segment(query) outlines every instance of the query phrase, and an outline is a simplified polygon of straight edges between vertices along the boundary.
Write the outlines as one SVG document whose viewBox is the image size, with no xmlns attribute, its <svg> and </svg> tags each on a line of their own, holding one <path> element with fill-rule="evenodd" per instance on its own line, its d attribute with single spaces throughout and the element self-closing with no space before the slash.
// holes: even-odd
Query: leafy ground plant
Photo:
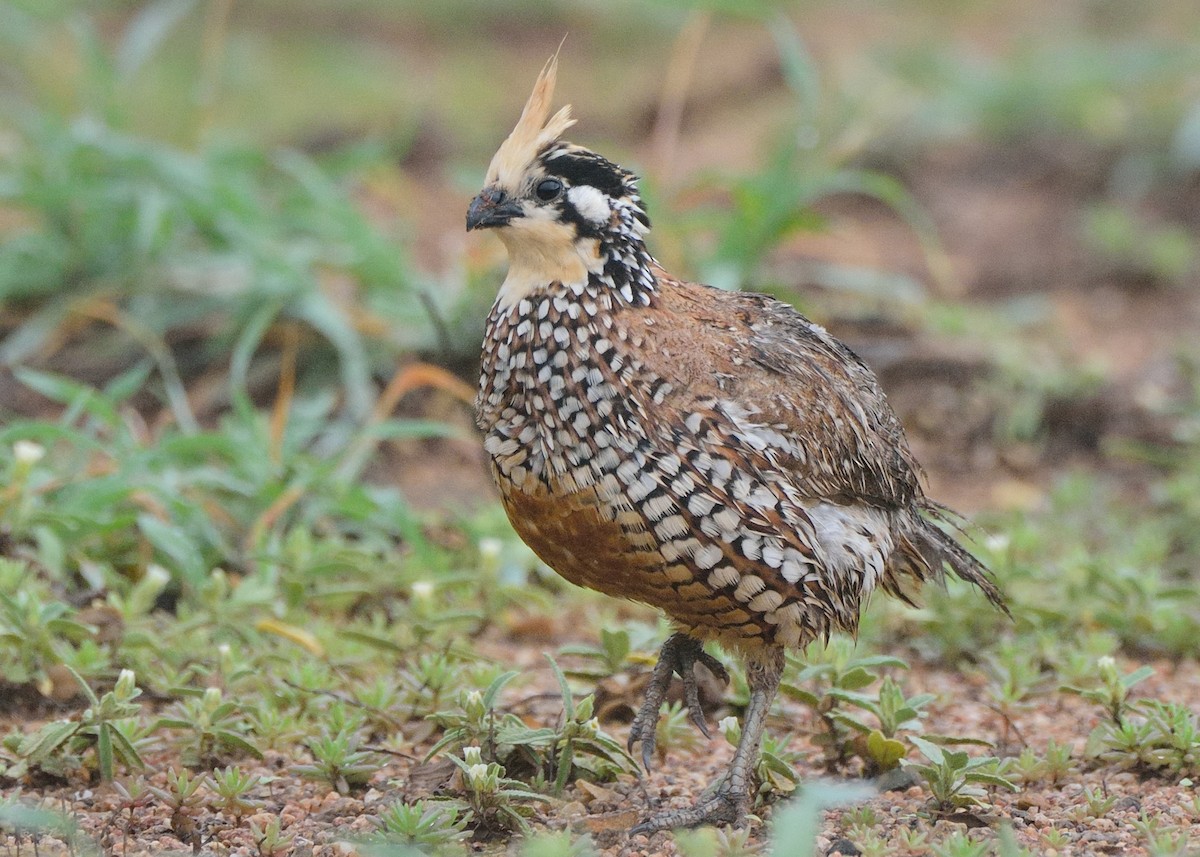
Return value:
<svg viewBox="0 0 1200 857">
<path fill-rule="evenodd" d="M 263 806 L 263 802 L 249 797 L 251 792 L 266 781 L 264 777 L 249 774 L 236 766 L 230 766 L 223 769 L 216 769 L 210 776 L 210 787 L 216 796 L 215 802 L 224 811 L 233 817 L 236 823 L 240 822 L 241 817 L 257 810 Z"/>
<path fill-rule="evenodd" d="M 1154 700 L 1140 700 L 1130 706 L 1128 713 L 1118 722 L 1103 722 L 1091 733 L 1085 746 L 1085 753 L 1091 758 L 1120 767 L 1175 777 L 1200 777 L 1200 715 L 1185 705 Z"/>
<path fill-rule="evenodd" d="M 266 824 L 261 826 L 255 821 L 250 821 L 250 832 L 258 853 L 259 857 L 274 857 L 291 852 L 295 835 L 282 831 L 282 823 L 278 817 L 274 817 Z"/>
<path fill-rule="evenodd" d="M 57 776 L 63 776 L 82 765 L 81 755 L 90 749 L 93 753 L 96 770 L 103 782 L 112 782 L 118 762 L 129 768 L 140 769 L 145 765 L 135 744 L 137 737 L 136 717 L 140 712 L 140 706 L 134 701 L 140 694 L 133 671 L 123 670 L 112 690 L 99 697 L 78 674 L 73 674 L 91 705 L 76 718 L 52 721 L 36 732 L 12 742 L 11 749 L 16 761 L 3 772 L 10 778 L 22 777 L 34 768 Z"/>
<path fill-rule="evenodd" d="M 906 761 L 905 765 L 920 776 L 930 792 L 934 811 L 945 814 L 956 810 L 980 805 L 988 795 L 985 787 L 998 787 L 1017 792 L 1018 787 L 998 772 L 1000 760 L 992 756 L 971 756 L 965 751 L 942 746 L 924 738 L 914 736 L 910 739 L 927 761 L 922 763 Z"/>
<path fill-rule="evenodd" d="M 1105 656 L 1097 662 L 1091 687 L 1067 686 L 1063 688 L 1066 692 L 1078 695 L 1102 707 L 1107 717 L 1088 735 L 1084 753 L 1094 759 L 1124 768 L 1131 768 L 1146 772 L 1188 777 L 1200 776 L 1200 716 L 1187 705 L 1152 699 L 1131 699 L 1131 689 L 1155 674 L 1152 668 L 1145 666 L 1123 674 L 1114 658 Z"/>
<path fill-rule="evenodd" d="M 627 629 L 612 630 L 608 628 L 600 628 L 600 641 L 598 646 L 581 645 L 571 645 L 560 648 L 560 655 L 570 655 L 585 659 L 588 663 L 587 667 L 563 670 L 569 675 L 577 678 L 598 679 L 618 673 L 625 668 L 632 651 L 631 635 Z"/>
<path fill-rule="evenodd" d="M 830 771 L 840 770 L 851 757 L 861 756 L 870 775 L 893 770 L 907 754 L 907 747 L 896 737 L 899 730 L 919 725 L 922 710 L 934 697 L 921 693 L 909 699 L 891 677 L 883 678 L 876 695 L 861 692 L 881 680 L 881 670 L 885 668 L 908 669 L 908 664 L 900 658 L 884 655 L 855 656 L 852 641 L 837 638 L 815 662 L 801 665 L 794 676 L 787 676 L 781 686 L 781 693 L 806 705 L 818 716 L 823 729 L 813 740 L 824 748 L 826 769 Z M 858 711 L 873 715 L 877 726 L 864 721 Z"/>
<path fill-rule="evenodd" d="M 223 699 L 220 689 L 210 687 L 198 695 L 176 704 L 174 715 L 161 718 L 156 725 L 182 731 L 185 736 L 182 757 L 184 764 L 195 767 L 211 767 L 226 754 L 247 755 L 261 759 L 262 752 L 244 737 L 244 724 L 240 715 L 240 706 L 235 701 Z"/>
<path fill-rule="evenodd" d="M 326 730 L 323 735 L 308 740 L 308 747 L 313 757 L 313 763 L 295 766 L 293 770 L 302 776 L 326 782 L 340 794 L 347 794 L 354 788 L 365 786 L 382 765 L 380 754 L 361 748 L 362 737 L 350 730 L 343 728 L 335 731 Z"/>
<path fill-rule="evenodd" d="M 149 791 L 171 810 L 170 825 L 172 831 L 179 840 L 190 845 L 195 849 L 200 845 L 201 837 L 197 824 L 196 817 L 209 802 L 210 798 L 207 787 L 207 778 L 203 776 L 193 776 L 185 769 L 168 771 L 165 788 L 152 786 Z"/>
<path fill-rule="evenodd" d="M 419 853 L 436 855 L 462 853 L 460 845 L 467 835 L 467 829 L 472 819 L 471 811 L 462 812 L 458 809 L 443 802 L 419 801 L 410 804 L 397 802 L 379 814 L 375 821 L 378 829 L 365 840 L 369 853 L 376 853 L 372 846 L 399 846 L 418 850 Z M 376 848 L 380 855 L 387 853 L 383 848 Z"/>
<path fill-rule="evenodd" d="M 56 690 L 49 669 L 65 660 L 76 646 L 90 636 L 91 628 L 72 618 L 76 611 L 69 605 L 53 597 L 46 586 L 40 585 L 25 563 L 0 558 L 0 639 L 4 645 L 0 655 L 5 680 L 15 685 L 34 683 L 48 696 Z"/>
<path fill-rule="evenodd" d="M 1026 746 L 1017 757 L 1009 759 L 1007 770 L 1010 779 L 1027 784 L 1043 781 L 1056 785 L 1076 770 L 1075 762 L 1071 745 L 1058 742 L 1051 738 L 1047 743 L 1044 754 L 1039 755 L 1032 747 Z"/>
<path fill-rule="evenodd" d="M 553 745 L 557 752 L 554 762 L 554 794 L 560 794 L 576 770 L 590 778 L 602 781 L 614 778 L 618 773 L 636 771 L 636 763 L 622 744 L 604 732 L 593 715 L 594 696 L 589 696 L 576 703 L 573 693 L 564 675 L 552 657 L 545 655 L 558 683 L 563 705 L 562 723 L 555 732 Z"/>
<path fill-rule="evenodd" d="M 534 813 L 533 804 L 552 802 L 548 796 L 531 791 L 521 781 L 506 777 L 504 768 L 495 762 L 484 763 L 478 747 L 468 747 L 463 750 L 463 757 L 447 756 L 462 772 L 463 796 L 457 804 L 469 811 L 476 826 L 489 831 L 506 830 L 528 831 L 528 817 Z"/>
<path fill-rule="evenodd" d="M 555 727 L 531 727 L 510 712 L 496 716 L 495 708 L 499 692 L 518 674 L 510 672 L 497 677 L 485 692 L 472 691 L 462 694 L 460 709 L 442 711 L 430 716 L 446 730 L 427 755 L 427 759 L 453 748 L 452 752 L 464 752 L 468 749 L 478 750 L 487 760 L 511 769 L 525 768 L 545 777 L 555 795 L 561 794 L 569 781 L 581 777 L 600 782 L 613 779 L 618 773 L 636 771 L 636 763 L 621 744 L 603 730 L 593 715 L 594 696 L 588 696 L 577 702 L 565 676 L 554 660 L 546 655 L 557 682 L 562 706 L 562 718 Z"/>
<path fill-rule="evenodd" d="M 466 746 L 479 745 L 488 761 L 498 761 L 500 757 L 498 735 L 502 728 L 507 734 L 523 725 L 515 715 L 506 712 L 497 723 L 495 707 L 500 691 L 519 674 L 514 671 L 508 671 L 499 676 L 482 692 L 476 690 L 464 692 L 460 699 L 458 708 L 436 712 L 428 717 L 442 729 L 442 736 L 430 749 L 426 756 L 427 760 L 447 749 L 458 754 Z M 506 744 L 503 756 L 507 757 L 509 749 L 517 745 Z"/>
</svg>

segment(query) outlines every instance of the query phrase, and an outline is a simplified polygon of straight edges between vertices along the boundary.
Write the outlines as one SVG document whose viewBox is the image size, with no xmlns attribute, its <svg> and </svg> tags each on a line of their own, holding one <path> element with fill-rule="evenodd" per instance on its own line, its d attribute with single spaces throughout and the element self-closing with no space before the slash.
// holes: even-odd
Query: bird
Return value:
<svg viewBox="0 0 1200 857">
<path fill-rule="evenodd" d="M 515 531 L 549 567 L 571 583 L 661 609 L 673 622 L 629 731 L 629 751 L 640 743 L 644 768 L 650 768 L 661 705 L 675 673 L 681 677 L 689 717 L 708 736 L 694 670 L 701 663 L 727 683 L 728 671 L 703 645 L 713 641 L 742 661 L 750 690 L 741 735 L 727 772 L 690 807 L 656 812 L 629 831 L 633 835 L 705 824 L 744 824 L 765 723 L 782 676 L 786 654 L 839 631 L 855 633 L 866 599 L 877 589 L 909 601 L 920 583 L 952 573 L 978 587 L 991 603 L 1008 610 L 987 568 L 957 541 L 954 513 L 927 497 L 905 433 L 872 371 L 849 348 L 788 304 L 764 295 L 723 290 L 678 279 L 664 269 L 646 247 L 650 221 L 634 174 L 593 151 L 562 139 L 574 122 L 569 105 L 551 113 L 558 54 L 545 64 L 514 128 L 490 161 L 483 188 L 468 205 L 466 230 L 491 230 L 507 248 L 509 267 L 486 320 L 475 416 L 503 506 Z"/>
</svg>

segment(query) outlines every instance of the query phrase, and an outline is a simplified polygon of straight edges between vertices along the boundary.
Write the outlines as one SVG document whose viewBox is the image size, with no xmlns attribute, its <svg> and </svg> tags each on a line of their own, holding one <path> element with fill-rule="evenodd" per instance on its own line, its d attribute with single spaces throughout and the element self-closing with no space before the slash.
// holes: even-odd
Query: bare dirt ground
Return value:
<svg viewBox="0 0 1200 857">
<path fill-rule="evenodd" d="M 1003 717 L 984 701 L 982 677 L 918 666 L 905 676 L 907 690 L 938 695 L 925 725 L 930 733 L 970 736 L 994 742 L 1000 754 L 1017 754 L 1025 744 L 1042 752 L 1050 739 L 1074 749 L 1071 770 L 1055 783 L 1031 783 L 1016 794 L 993 788 L 983 809 L 938 818 L 920 786 L 882 792 L 865 804 L 875 811 L 875 835 L 893 841 L 905 831 L 925 831 L 934 842 L 954 832 L 1010 824 L 1018 841 L 1035 853 L 1050 855 L 1147 855 L 1137 824 L 1148 818 L 1200 837 L 1200 824 L 1191 790 L 1166 780 L 1105 768 L 1091 768 L 1081 760 L 1084 739 L 1101 717 L 1096 706 L 1062 694 L 1050 694 Z M 158 801 L 131 811 L 112 787 L 51 787 L 40 792 L 48 805 L 78 818 L 82 829 L 109 854 L 156 855 L 169 853 L 258 854 L 249 821 L 263 827 L 277 816 L 293 839 L 289 855 L 353 855 L 355 840 L 373 831 L 372 818 L 396 800 L 426 798 L 457 776 L 449 763 L 418 763 L 432 741 L 425 724 L 409 724 L 416 742 L 375 775 L 367 787 L 342 796 L 325 785 L 289 775 L 290 759 L 269 751 L 263 764 L 243 759 L 242 769 L 271 781 L 248 794 L 262 806 L 239 821 L 212 808 L 177 817 Z M 733 749 L 719 736 L 691 750 L 673 750 L 643 779 L 626 776 L 608 786 L 577 784 L 532 819 L 533 828 L 589 833 L 604 856 L 671 855 L 679 853 L 669 833 L 629 838 L 626 831 L 652 810 L 686 806 L 724 771 Z M 510 639 L 483 640 L 482 650 L 535 677 L 506 703 L 533 725 L 552 724 L 561 713 L 539 645 Z M 815 726 L 808 712 L 785 700 L 777 706 L 768 727 L 772 733 L 794 735 L 790 747 L 803 755 L 797 769 L 806 782 L 823 782 L 822 753 L 805 737 Z M 1200 707 L 1200 672 L 1194 664 L 1155 663 L 1156 675 L 1140 687 L 1148 695 Z M 817 844 L 819 854 L 856 854 L 843 811 L 828 811 Z M 147 758 L 147 783 L 163 788 L 173 757 Z M 479 854 L 510 853 L 512 845 L 500 838 L 470 843 Z M 1112 799 L 1106 810 L 1095 814 L 1087 808 L 1091 795 Z M 8 854 L 33 853 L 32 843 L 7 840 Z M 727 713 L 714 696 L 704 698 L 713 720 Z M 61 845 L 46 837 L 38 854 L 65 853 Z M 623 722 L 608 721 L 604 728 L 623 739 Z M 771 806 L 756 809 L 760 818 L 769 819 Z"/>
</svg>

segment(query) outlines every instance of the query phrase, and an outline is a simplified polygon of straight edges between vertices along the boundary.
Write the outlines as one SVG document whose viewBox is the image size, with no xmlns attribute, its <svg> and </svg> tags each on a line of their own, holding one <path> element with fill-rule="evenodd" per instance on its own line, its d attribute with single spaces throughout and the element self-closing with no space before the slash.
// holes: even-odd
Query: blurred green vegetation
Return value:
<svg viewBox="0 0 1200 857">
<path fill-rule="evenodd" d="M 129 810 L 155 799 L 186 816 L 266 796 L 266 786 L 228 766 L 271 749 L 287 756 L 290 771 L 342 792 L 384 782 L 388 758 L 437 751 L 467 776 L 454 796 L 380 811 L 370 853 L 461 853 L 464 830 L 518 828 L 574 778 L 611 780 L 627 763 L 587 696 L 606 678 L 636 672 L 665 633 L 663 624 L 567 586 L 539 565 L 490 504 L 418 513 L 396 484 L 392 454 L 424 441 L 473 444 L 460 405 L 396 408 L 406 392 L 432 387 L 432 401 L 467 399 L 480 332 L 500 271 L 497 255 L 460 237 L 463 209 L 540 65 L 567 32 L 561 88 L 582 120 L 575 137 L 644 172 L 656 246 L 670 265 L 723 286 L 766 288 L 831 319 L 886 320 L 915 340 L 970 346 L 982 355 L 986 445 L 1051 466 L 1049 406 L 1116 389 L 1107 367 L 1072 358 L 1056 332 L 1047 294 L 966 295 L 920 187 L 921 170 L 962 149 L 982 153 L 972 164 L 1029 162 L 1023 181 L 1064 195 L 1086 298 L 1111 285 L 1179 307 L 1196 302 L 1200 116 L 1200 16 L 1189 1 L 1074 0 L 1034 13 L 1021 4 L 901 0 L 851 8 L 833 2 L 452 2 L 289 0 L 0 0 L 0 693 L 52 718 L 0 740 L 0 784 L 120 778 Z M 903 686 L 906 660 L 983 674 L 988 697 L 1007 717 L 1069 685 L 1095 700 L 1123 684 L 1108 656 L 1130 660 L 1195 658 L 1200 630 L 1200 356 L 1194 341 L 1160 357 L 1177 383 L 1147 397 L 1146 418 L 1162 430 L 1099 441 L 1078 473 L 1027 475 L 1040 502 L 984 513 L 976 549 L 994 568 L 1018 619 L 1011 625 L 963 586 L 932 590 L 919 610 L 875 599 L 857 647 L 842 638 L 789 664 L 790 698 L 813 709 L 808 737 L 832 772 L 846 774 L 848 761 L 913 770 L 944 808 L 985 798 L 977 784 L 1070 777 L 1070 752 L 961 756 L 919 734 L 929 700 Z M 481 654 L 474 641 L 574 610 L 587 617 L 563 643 L 553 725 L 531 727 L 499 690 L 513 680 L 505 663 Z M 1166 748 L 1164 734 L 1196 718 L 1155 699 L 1124 707 L 1083 764 L 1186 772 L 1196 741 Z M 812 257 L 807 241 L 838 225 L 832 198 L 887 212 L 918 250 L 906 270 Z M 762 798 L 795 788 L 802 754 L 774 729 Z M 145 792 L 141 763 L 168 758 L 212 773 Z M 813 789 L 777 821 L 781 836 L 812 840 L 820 804 Z M 743 854 L 745 836 L 701 833 L 679 840 L 683 854 Z M 528 854 L 592 854 L 591 840 L 549 837 L 529 841 Z M 51 821 L 0 803 L 0 825 L 30 831 Z M 104 717 L 97 723 L 46 701 L 83 699 L 81 680 Z M 666 713 L 661 745 L 684 748 L 679 711 Z M 260 852 L 288 835 L 257 830 Z M 987 853 L 1022 853 L 1002 834 Z M 978 845 L 939 841 L 937 854 Z M 495 747 L 496 723 L 512 741 Z"/>
</svg>

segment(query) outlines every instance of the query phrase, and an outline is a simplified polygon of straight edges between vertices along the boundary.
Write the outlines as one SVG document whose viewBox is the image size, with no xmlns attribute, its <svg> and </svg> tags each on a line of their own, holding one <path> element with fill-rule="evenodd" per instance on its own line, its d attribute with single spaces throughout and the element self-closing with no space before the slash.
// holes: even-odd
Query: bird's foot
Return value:
<svg viewBox="0 0 1200 857">
<path fill-rule="evenodd" d="M 657 813 L 631 829 L 630 836 L 642 834 L 649 835 L 662 830 L 689 828 L 705 825 L 740 825 L 745 819 L 749 806 L 749 795 L 745 788 L 740 789 L 732 785 L 728 777 L 719 783 L 712 793 L 703 797 L 692 807 Z"/>
<path fill-rule="evenodd" d="M 664 644 L 646 687 L 643 703 L 630 728 L 627 746 L 631 753 L 635 743 L 641 741 L 643 768 L 649 771 L 656 744 L 656 730 L 661 706 L 674 674 L 678 674 L 683 682 L 685 700 L 691 720 L 705 737 L 711 737 L 700 702 L 694 667 L 696 663 L 701 663 L 723 682 L 729 683 L 729 676 L 723 665 L 715 658 L 704 651 L 700 642 L 684 634 L 673 634 Z"/>
</svg>

